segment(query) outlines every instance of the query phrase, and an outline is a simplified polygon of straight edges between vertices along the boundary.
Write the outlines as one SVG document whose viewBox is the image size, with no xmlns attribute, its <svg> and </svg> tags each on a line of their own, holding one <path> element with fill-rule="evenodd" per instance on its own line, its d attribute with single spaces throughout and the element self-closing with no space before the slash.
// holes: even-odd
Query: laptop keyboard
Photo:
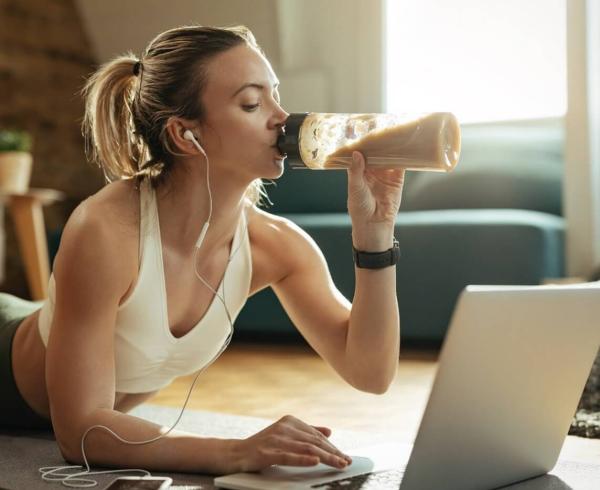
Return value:
<svg viewBox="0 0 600 490">
<path fill-rule="evenodd" d="M 318 488 L 324 490 L 333 490 L 337 489 L 350 490 L 398 490 L 404 473 L 404 468 L 396 469 L 363 474 L 343 479 L 315 485 L 310 488 Z"/>
</svg>

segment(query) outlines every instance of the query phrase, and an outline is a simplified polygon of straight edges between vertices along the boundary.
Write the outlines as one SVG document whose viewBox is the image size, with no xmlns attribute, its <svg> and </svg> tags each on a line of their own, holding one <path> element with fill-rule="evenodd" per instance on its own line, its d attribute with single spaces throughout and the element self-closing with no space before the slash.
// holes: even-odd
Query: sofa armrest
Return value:
<svg viewBox="0 0 600 490">
<path fill-rule="evenodd" d="M 469 284 L 539 284 L 544 279 L 550 277 L 562 277 L 564 273 L 564 218 L 540 212 L 512 209 L 481 209 L 477 210 L 448 210 L 412 212 L 401 214 L 398 219 L 396 231 L 403 256 L 397 268 L 397 288 L 404 339 L 435 341 L 443 340 L 456 301 L 463 288 Z"/>
</svg>

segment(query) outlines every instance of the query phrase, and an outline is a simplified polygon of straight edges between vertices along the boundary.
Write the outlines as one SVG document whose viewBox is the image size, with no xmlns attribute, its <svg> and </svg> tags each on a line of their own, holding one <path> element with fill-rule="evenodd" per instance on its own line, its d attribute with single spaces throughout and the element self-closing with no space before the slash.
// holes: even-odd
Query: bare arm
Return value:
<svg viewBox="0 0 600 490">
<path fill-rule="evenodd" d="M 387 390 L 397 371 L 400 347 L 400 326 L 399 309 L 396 294 L 396 266 L 391 266 L 381 269 L 373 270 L 355 267 L 355 289 L 349 325 L 346 354 L 353 362 L 362 383 L 369 383 L 373 392 L 380 394 Z M 361 241 L 354 239 L 355 246 L 361 250 L 383 251 L 391 247 L 393 239 L 384 232 L 379 244 L 374 238 L 376 234 L 369 234 L 369 239 Z"/>
<path fill-rule="evenodd" d="M 395 375 L 399 356 L 399 321 L 395 282 L 395 267 L 378 270 L 356 269 L 356 286 L 352 304 L 341 294 L 333 282 L 324 257 L 318 247 L 308 235 L 294 224 L 281 220 L 278 226 L 279 233 L 278 248 L 287 252 L 281 260 L 289 260 L 287 274 L 272 287 L 293 322 L 309 343 L 342 377 L 357 389 L 373 393 L 384 393 Z"/>
<path fill-rule="evenodd" d="M 279 259 L 287 264 L 287 273 L 272 287 L 292 320 L 315 350 L 334 367 L 339 374 L 358 389 L 374 393 L 386 392 L 396 373 L 399 355 L 400 329 L 398 306 L 396 295 L 396 280 L 395 267 L 373 270 L 355 268 L 356 285 L 352 305 L 345 299 L 334 285 L 322 254 L 312 239 L 297 227 L 289 223 L 280 227 L 280 242 L 287 255 Z M 392 246 L 395 218 L 399 208 L 404 177 L 404 170 L 365 169 L 365 161 L 360 153 L 354 152 L 356 160 L 348 174 L 348 207 L 352 222 L 353 243 L 358 250 L 383 252 Z"/>
<path fill-rule="evenodd" d="M 119 231 L 118 219 L 107 216 L 107 211 L 85 202 L 75 212 L 66 227 L 55 263 L 56 295 L 55 313 L 46 355 L 46 375 L 52 420 L 58 444 L 65 460 L 79 464 L 83 463 L 82 437 L 91 426 L 99 425 L 106 426 L 127 441 L 146 441 L 164 435 L 167 428 L 114 410 L 115 386 L 114 333 L 118 305 L 132 282 L 130 260 L 123 251 L 124 234 Z M 207 438 L 179 431 L 173 431 L 154 442 L 142 445 L 128 445 L 118 440 L 105 429 L 92 429 L 85 439 L 85 454 L 90 465 L 187 472 L 224 473 L 246 470 L 256 470 L 275 464 L 307 466 L 321 462 L 338 467 L 344 467 L 339 458 L 344 456 L 326 439 L 330 432 L 327 428 L 310 426 L 288 415 L 254 436 L 244 440 Z"/>
<path fill-rule="evenodd" d="M 110 222 L 96 206 L 84 203 L 74 213 L 66 227 L 55 263 L 56 295 L 55 313 L 47 350 L 47 380 L 52 418 L 58 443 L 65 460 L 82 463 L 81 440 L 84 433 L 92 425 L 105 425 L 126 440 L 137 441 L 152 439 L 164 433 L 165 429 L 155 424 L 114 410 L 115 394 L 114 329 L 119 301 L 130 285 L 130 269 L 123 253 L 119 225 Z M 223 453 L 227 450 L 227 442 L 173 431 L 163 439 L 148 445 L 132 446 L 120 442 L 103 429 L 94 429 L 87 436 L 85 442 L 86 455 L 90 463 L 112 466 L 184 471 L 219 470 Z"/>
</svg>

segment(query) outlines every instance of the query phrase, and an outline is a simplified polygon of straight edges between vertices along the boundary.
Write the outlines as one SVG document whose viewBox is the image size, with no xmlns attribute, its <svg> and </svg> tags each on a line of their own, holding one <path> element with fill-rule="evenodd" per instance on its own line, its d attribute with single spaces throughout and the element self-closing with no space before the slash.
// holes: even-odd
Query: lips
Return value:
<svg viewBox="0 0 600 490">
<path fill-rule="evenodd" d="M 285 131 L 281 127 L 277 133 L 277 136 L 275 141 L 272 147 L 276 149 L 281 157 L 285 158 L 288 155 L 284 152 L 282 152 L 280 147 L 278 143 L 283 143 L 285 134 Z"/>
</svg>

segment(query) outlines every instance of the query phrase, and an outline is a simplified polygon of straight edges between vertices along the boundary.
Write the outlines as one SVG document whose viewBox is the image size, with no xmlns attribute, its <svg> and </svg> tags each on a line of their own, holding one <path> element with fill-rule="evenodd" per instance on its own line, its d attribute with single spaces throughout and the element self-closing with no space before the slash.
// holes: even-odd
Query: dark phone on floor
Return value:
<svg viewBox="0 0 600 490">
<path fill-rule="evenodd" d="M 172 478 L 164 477 L 119 477 L 112 482 L 105 490 L 166 490 L 170 488 L 173 482 Z"/>
</svg>

